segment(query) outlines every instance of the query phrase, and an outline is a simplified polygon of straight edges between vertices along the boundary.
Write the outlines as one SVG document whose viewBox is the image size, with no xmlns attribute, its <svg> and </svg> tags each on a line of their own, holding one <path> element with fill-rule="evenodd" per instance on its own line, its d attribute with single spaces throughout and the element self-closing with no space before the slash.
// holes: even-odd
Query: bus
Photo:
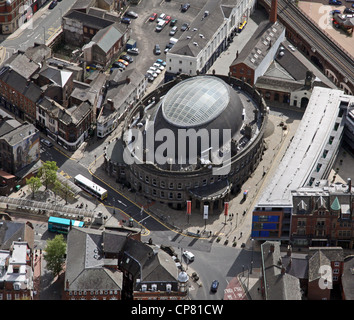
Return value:
<svg viewBox="0 0 354 320">
<path fill-rule="evenodd" d="M 84 222 L 82 221 L 73 220 L 69 219 L 52 216 L 50 216 L 48 222 L 48 231 L 55 232 L 55 233 L 68 234 L 69 231 L 71 226 L 80 227 L 84 227 Z"/>
<path fill-rule="evenodd" d="M 87 178 L 80 174 L 74 177 L 74 183 L 83 189 L 101 200 L 103 200 L 107 198 L 107 190 L 101 187 Z"/>
</svg>

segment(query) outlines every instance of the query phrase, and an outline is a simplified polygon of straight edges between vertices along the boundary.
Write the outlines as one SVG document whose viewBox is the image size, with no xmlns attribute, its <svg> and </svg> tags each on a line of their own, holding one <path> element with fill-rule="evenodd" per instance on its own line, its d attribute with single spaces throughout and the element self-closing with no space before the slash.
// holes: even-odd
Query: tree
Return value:
<svg viewBox="0 0 354 320">
<path fill-rule="evenodd" d="M 73 192 L 72 191 L 72 190 L 69 184 L 67 183 L 69 182 L 64 181 L 61 185 L 61 192 L 63 193 L 66 203 L 65 203 L 66 205 L 68 203 L 67 198 L 68 200 L 68 195 Z"/>
<path fill-rule="evenodd" d="M 40 178 L 33 176 L 29 179 L 26 179 L 26 184 L 30 186 L 29 187 L 32 192 L 32 199 L 33 199 L 35 195 L 35 191 L 36 193 L 42 185 L 40 179 Z"/>
<path fill-rule="evenodd" d="M 56 180 L 57 178 L 56 174 L 58 169 L 58 167 L 55 161 L 45 161 L 39 171 L 39 177 L 41 177 L 44 184 L 47 190 L 49 184 L 53 184 Z"/>
<path fill-rule="evenodd" d="M 66 248 L 66 243 L 64 239 L 63 235 L 59 234 L 61 235 L 56 235 L 54 239 L 50 240 L 47 241 L 47 245 L 45 249 L 44 258 L 46 261 L 47 265 L 47 269 L 53 273 L 54 277 L 58 276 L 63 269 L 64 264 L 65 260 Z"/>
</svg>

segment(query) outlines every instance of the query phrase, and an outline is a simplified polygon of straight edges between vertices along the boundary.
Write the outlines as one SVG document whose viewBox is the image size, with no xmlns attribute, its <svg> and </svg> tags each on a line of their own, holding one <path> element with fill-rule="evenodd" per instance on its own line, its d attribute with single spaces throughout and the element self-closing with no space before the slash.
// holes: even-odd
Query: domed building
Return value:
<svg viewBox="0 0 354 320">
<path fill-rule="evenodd" d="M 137 103 L 126 117 L 121 136 L 109 144 L 105 151 L 105 169 L 109 175 L 115 176 L 117 182 L 123 183 L 137 192 L 152 200 L 167 203 L 176 210 L 185 208 L 187 200 L 191 201 L 192 209 L 199 209 L 202 213 L 204 205 L 209 205 L 209 213 L 222 210 L 225 201 L 229 200 L 230 194 L 236 194 L 261 160 L 264 147 L 263 138 L 267 117 L 267 110 L 263 100 L 255 89 L 235 78 L 224 76 L 201 75 L 195 77 L 181 76 L 174 80 L 164 84 Z"/>
</svg>

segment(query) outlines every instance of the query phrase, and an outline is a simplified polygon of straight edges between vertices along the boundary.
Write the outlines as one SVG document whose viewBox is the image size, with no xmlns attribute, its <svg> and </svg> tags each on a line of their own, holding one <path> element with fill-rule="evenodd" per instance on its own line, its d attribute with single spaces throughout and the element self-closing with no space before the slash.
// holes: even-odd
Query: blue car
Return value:
<svg viewBox="0 0 354 320">
<path fill-rule="evenodd" d="M 218 280 L 214 280 L 212 283 L 211 287 L 211 291 L 213 292 L 217 292 L 219 284 Z"/>
<path fill-rule="evenodd" d="M 123 17 L 121 20 L 121 23 L 130 24 L 131 23 L 131 19 L 127 17 Z"/>
<path fill-rule="evenodd" d="M 342 5 L 342 2 L 337 0 L 329 0 L 329 4 L 332 5 Z"/>
</svg>

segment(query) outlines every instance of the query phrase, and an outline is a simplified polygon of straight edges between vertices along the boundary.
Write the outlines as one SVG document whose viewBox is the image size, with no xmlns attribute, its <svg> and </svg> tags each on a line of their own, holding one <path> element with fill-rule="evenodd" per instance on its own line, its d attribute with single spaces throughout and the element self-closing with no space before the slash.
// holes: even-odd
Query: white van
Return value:
<svg viewBox="0 0 354 320">
<path fill-rule="evenodd" d="M 160 31 L 163 29 L 166 23 L 166 21 L 164 20 L 162 20 L 159 22 L 158 23 L 155 30 L 159 32 Z"/>
<path fill-rule="evenodd" d="M 184 251 L 183 254 L 188 260 L 190 262 L 194 261 L 195 256 L 194 255 L 192 252 L 188 251 Z"/>
</svg>

